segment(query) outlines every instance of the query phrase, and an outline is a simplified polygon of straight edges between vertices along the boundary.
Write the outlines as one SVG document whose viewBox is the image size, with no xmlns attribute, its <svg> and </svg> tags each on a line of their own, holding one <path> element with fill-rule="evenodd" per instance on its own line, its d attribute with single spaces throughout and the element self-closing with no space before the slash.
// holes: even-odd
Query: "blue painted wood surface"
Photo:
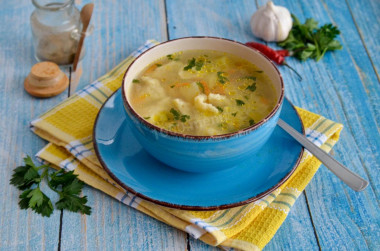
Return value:
<svg viewBox="0 0 380 251">
<path fill-rule="evenodd" d="M 285 83 L 287 97 L 297 105 L 344 124 L 345 128 L 333 152 L 334 157 L 370 181 L 369 187 L 362 193 L 353 192 L 325 168 L 321 168 L 294 206 L 288 217 L 271 242 L 267 245 L 266 250 L 380 250 L 380 238 L 379 181 L 380 145 L 379 125 L 380 119 L 380 86 L 379 82 L 380 58 L 380 2 L 376 0 L 354 1 L 338 1 L 276 0 L 276 4 L 285 6 L 303 21 L 310 16 L 322 23 L 332 23 L 338 26 L 342 33 L 339 38 L 343 45 L 343 50 L 327 54 L 319 63 L 312 61 L 300 62 L 291 58 L 287 60 L 304 78 L 301 83 L 288 68 L 280 67 Z M 67 98 L 67 91 L 52 99 L 34 99 L 23 90 L 23 81 L 34 62 L 29 17 L 34 8 L 29 0 L 17 1 L 3 1 L 0 7 L 0 173 L 0 250 L 56 250 L 60 242 L 61 250 L 218 250 L 190 237 L 184 233 L 157 221 L 124 205 L 94 189 L 87 187 L 82 192 L 88 196 L 93 212 L 91 216 L 56 211 L 50 218 L 43 218 L 29 211 L 20 210 L 17 204 L 19 192 L 8 183 L 13 169 L 21 164 L 24 154 L 34 155 L 46 143 L 30 132 L 28 126 L 30 120 Z M 249 20 L 253 12 L 267 1 L 229 0 L 167 0 L 113 1 L 99 0 L 95 2 L 95 12 L 92 22 L 95 27 L 93 35 L 86 40 L 87 53 L 83 61 L 84 71 L 79 88 L 83 87 L 108 71 L 147 39 L 152 38 L 161 41 L 185 36 L 198 35 L 218 36 L 245 42 L 257 39 L 250 33 Z M 90 1 L 77 1 L 79 7 Z"/>
</svg>

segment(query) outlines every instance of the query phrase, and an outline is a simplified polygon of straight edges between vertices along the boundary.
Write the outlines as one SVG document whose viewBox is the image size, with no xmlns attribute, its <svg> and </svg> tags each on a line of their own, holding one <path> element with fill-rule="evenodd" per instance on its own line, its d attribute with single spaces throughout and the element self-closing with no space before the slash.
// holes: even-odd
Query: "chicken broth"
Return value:
<svg viewBox="0 0 380 251">
<path fill-rule="evenodd" d="M 277 101 L 277 93 L 270 79 L 263 71 L 253 64 L 239 57 L 224 52 L 207 50 L 189 50 L 168 55 L 147 66 L 137 78 L 133 79 L 128 95 L 130 104 L 138 114 L 150 123 L 167 130 L 183 134 L 204 136 L 219 135 L 234 132 L 251 126 L 263 119 L 273 110 Z"/>
</svg>

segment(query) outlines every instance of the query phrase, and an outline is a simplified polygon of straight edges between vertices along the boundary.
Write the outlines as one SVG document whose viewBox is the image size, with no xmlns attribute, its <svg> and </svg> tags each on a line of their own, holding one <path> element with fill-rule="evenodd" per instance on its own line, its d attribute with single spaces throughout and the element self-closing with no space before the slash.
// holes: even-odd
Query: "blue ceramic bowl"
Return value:
<svg viewBox="0 0 380 251">
<path fill-rule="evenodd" d="M 271 135 L 277 123 L 280 114 L 284 96 L 284 86 L 282 78 L 278 70 L 268 58 L 259 52 L 248 47 L 243 44 L 233 41 L 219 38 L 209 37 L 189 37 L 168 41 L 153 47 L 140 55 L 129 67 L 124 76 L 122 86 L 122 93 L 124 106 L 127 113 L 127 123 L 135 137 L 148 153 L 160 161 L 172 167 L 189 172 L 207 172 L 216 171 L 232 167 L 250 156 L 257 151 L 264 145 Z M 238 56 L 251 62 L 263 70 L 271 80 L 275 88 L 277 99 L 277 104 L 273 110 L 262 120 L 252 126 L 236 132 L 227 134 L 211 136 L 197 136 L 181 134 L 166 130 L 149 123 L 135 112 L 129 102 L 129 90 L 133 80 L 143 71 L 145 67 L 154 61 L 169 54 L 185 50 L 216 50 L 226 52 Z"/>
</svg>

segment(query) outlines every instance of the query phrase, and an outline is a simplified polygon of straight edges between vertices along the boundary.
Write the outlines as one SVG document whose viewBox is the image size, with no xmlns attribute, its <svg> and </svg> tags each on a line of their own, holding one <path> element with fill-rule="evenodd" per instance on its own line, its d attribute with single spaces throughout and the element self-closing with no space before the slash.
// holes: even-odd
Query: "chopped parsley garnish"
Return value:
<svg viewBox="0 0 380 251">
<path fill-rule="evenodd" d="M 136 83 L 140 83 L 140 80 L 136 79 L 132 79 L 134 80 L 131 82 Z"/>
<path fill-rule="evenodd" d="M 188 65 L 183 68 L 185 70 L 189 70 L 193 68 L 194 66 L 195 68 L 195 70 L 200 71 L 204 64 L 204 60 L 203 59 L 197 60 L 194 58 L 192 58 L 192 59 L 188 61 Z"/>
<path fill-rule="evenodd" d="M 244 96 L 245 99 L 248 100 L 249 100 L 249 97 L 248 96 Z"/>
<path fill-rule="evenodd" d="M 180 59 L 178 57 L 174 57 L 172 54 L 168 54 L 166 57 L 170 60 L 177 61 Z"/>
<path fill-rule="evenodd" d="M 223 112 L 223 108 L 222 108 L 218 106 L 216 107 L 219 111 L 220 112 L 222 113 Z"/>
<path fill-rule="evenodd" d="M 250 119 L 249 122 L 250 126 L 254 125 L 255 123 L 256 122 L 252 119 Z"/>
<path fill-rule="evenodd" d="M 254 84 L 247 86 L 246 90 L 251 90 L 249 91 L 254 92 L 256 89 L 256 83 L 252 83 Z"/>
<path fill-rule="evenodd" d="M 235 113 L 231 113 L 232 116 L 236 117 L 237 113 L 236 111 Z"/>
<path fill-rule="evenodd" d="M 188 115 L 181 115 L 180 121 L 185 122 L 186 122 L 187 119 L 190 119 L 190 116 Z"/>
<path fill-rule="evenodd" d="M 198 60 L 200 61 L 196 61 L 195 65 L 195 69 L 198 71 L 200 71 L 204 63 L 204 61 L 202 60 Z"/>
<path fill-rule="evenodd" d="M 197 82 L 196 83 L 201 90 L 203 94 L 205 92 L 204 87 L 202 84 L 203 83 Z"/>
<path fill-rule="evenodd" d="M 157 63 L 156 66 L 158 67 L 162 66 L 162 64 Z"/>
<path fill-rule="evenodd" d="M 179 120 L 183 122 L 186 122 L 187 119 L 190 119 L 190 116 L 188 115 L 184 115 L 180 113 L 180 112 L 173 108 L 171 108 L 170 113 L 172 113 L 174 117 L 175 120 Z"/>
<path fill-rule="evenodd" d="M 149 119 L 151 118 L 149 117 L 144 117 L 144 119 L 148 120 Z"/>
<path fill-rule="evenodd" d="M 241 100 L 237 99 L 235 100 L 237 105 L 240 106 L 246 105 L 245 104 L 245 102 Z"/>
<path fill-rule="evenodd" d="M 218 81 L 222 84 L 225 84 L 228 80 L 229 82 L 228 78 L 227 78 L 224 76 L 222 75 L 226 72 L 217 72 Z"/>
<path fill-rule="evenodd" d="M 255 72 L 259 73 L 263 73 L 263 71 L 261 70 L 259 70 Z"/>
<path fill-rule="evenodd" d="M 174 88 L 175 86 L 176 85 L 171 85 L 170 88 Z"/>
<path fill-rule="evenodd" d="M 184 70 L 188 70 L 192 69 L 195 65 L 196 60 L 195 59 L 195 58 L 190 59 L 192 60 L 188 60 L 188 65 L 183 68 Z"/>
</svg>

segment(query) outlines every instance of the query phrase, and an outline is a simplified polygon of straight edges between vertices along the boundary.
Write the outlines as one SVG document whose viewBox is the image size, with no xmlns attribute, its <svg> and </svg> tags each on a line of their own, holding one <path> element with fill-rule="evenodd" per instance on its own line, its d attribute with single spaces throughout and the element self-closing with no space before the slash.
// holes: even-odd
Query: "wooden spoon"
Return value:
<svg viewBox="0 0 380 251">
<path fill-rule="evenodd" d="M 73 64 L 73 71 L 76 71 L 80 55 L 83 45 L 84 40 L 85 38 L 85 34 L 88 28 L 91 18 L 93 12 L 94 4 L 92 3 L 88 3 L 90 4 L 87 4 L 81 9 L 80 16 L 82 23 L 82 30 L 80 39 L 78 45 Z"/>
</svg>

